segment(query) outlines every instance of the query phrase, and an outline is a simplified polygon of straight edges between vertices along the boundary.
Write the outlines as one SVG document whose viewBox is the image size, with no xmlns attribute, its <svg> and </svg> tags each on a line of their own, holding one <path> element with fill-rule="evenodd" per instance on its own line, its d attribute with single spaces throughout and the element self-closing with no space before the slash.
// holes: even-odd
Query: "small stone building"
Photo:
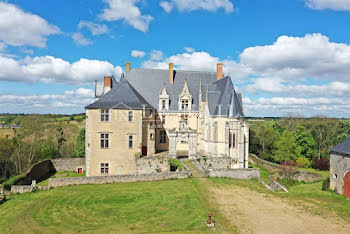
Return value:
<svg viewBox="0 0 350 234">
<path fill-rule="evenodd" d="M 331 153 L 330 160 L 330 189 L 340 194 L 344 194 L 346 197 L 350 198 L 350 137 L 348 139 L 330 149 Z"/>
</svg>

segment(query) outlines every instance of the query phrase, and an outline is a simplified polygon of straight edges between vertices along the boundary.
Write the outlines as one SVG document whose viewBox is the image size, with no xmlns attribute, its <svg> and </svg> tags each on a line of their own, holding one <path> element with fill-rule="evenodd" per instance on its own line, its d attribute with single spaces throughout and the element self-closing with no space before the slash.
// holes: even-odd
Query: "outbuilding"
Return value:
<svg viewBox="0 0 350 234">
<path fill-rule="evenodd" d="M 343 142 L 337 145 L 330 149 L 331 153 L 330 160 L 330 189 L 334 191 L 339 194 L 342 194 L 349 198 L 350 198 L 350 137 Z"/>
</svg>

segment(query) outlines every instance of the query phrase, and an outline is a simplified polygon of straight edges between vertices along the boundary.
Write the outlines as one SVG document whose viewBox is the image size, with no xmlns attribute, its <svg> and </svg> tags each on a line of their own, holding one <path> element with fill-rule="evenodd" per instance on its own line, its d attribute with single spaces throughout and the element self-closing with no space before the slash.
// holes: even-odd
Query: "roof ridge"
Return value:
<svg viewBox="0 0 350 234">
<path fill-rule="evenodd" d="M 216 74 L 216 73 L 214 70 L 213 72 L 209 71 L 202 71 L 192 70 L 188 70 L 174 69 L 174 71 L 179 72 L 185 72 L 200 73 L 211 73 Z M 153 70 L 164 71 L 168 71 L 168 69 L 152 68 L 132 68 L 129 72 L 133 70 Z"/>
</svg>

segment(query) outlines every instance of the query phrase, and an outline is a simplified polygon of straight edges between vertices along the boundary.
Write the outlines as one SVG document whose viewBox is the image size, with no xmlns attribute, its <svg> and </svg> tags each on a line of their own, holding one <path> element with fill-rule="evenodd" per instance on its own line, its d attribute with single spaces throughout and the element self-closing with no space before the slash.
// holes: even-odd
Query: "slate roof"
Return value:
<svg viewBox="0 0 350 234">
<path fill-rule="evenodd" d="M 339 153 L 343 154 L 350 155 L 350 138 L 347 139 L 341 143 L 337 145 L 330 149 L 331 152 Z"/>
<path fill-rule="evenodd" d="M 202 100 L 206 100 L 206 90 L 208 86 L 208 104 L 210 114 L 214 116 L 243 117 L 243 109 L 241 94 L 236 93 L 232 83 L 231 78 L 228 76 L 216 81 L 216 72 L 210 72 L 188 71 L 178 70 L 174 70 L 174 80 L 173 85 L 169 83 L 169 69 L 140 69 L 134 68 L 125 73 L 125 79 L 122 75 L 121 82 L 116 82 L 113 76 L 112 81 L 112 88 L 108 93 L 104 95 L 97 101 L 87 106 L 86 109 L 119 108 L 115 105 L 122 106 L 124 105 L 131 108 L 141 108 L 144 103 L 149 108 L 158 109 L 159 105 L 159 97 L 164 84 L 169 95 L 170 102 L 169 111 L 173 112 L 178 111 L 178 98 L 186 79 L 193 100 L 192 111 L 197 112 L 199 105 L 199 97 L 200 89 L 202 92 Z M 201 81 L 202 87 L 199 86 Z"/>
<path fill-rule="evenodd" d="M 125 78 L 121 78 L 120 82 L 116 82 L 113 76 L 112 81 L 112 89 L 93 103 L 85 107 L 87 109 L 143 109 L 144 107 L 147 109 L 155 109 L 135 90 Z"/>
<path fill-rule="evenodd" d="M 169 111 L 178 111 L 178 97 L 182 89 L 185 79 L 187 79 L 188 86 L 193 98 L 192 111 L 198 111 L 199 103 L 200 80 L 202 83 L 202 100 L 204 101 L 206 97 L 206 86 L 208 86 L 208 96 L 209 110 L 212 115 L 219 115 L 219 113 L 221 108 L 221 115 L 229 115 L 229 117 L 243 117 L 242 99 L 240 95 L 235 92 L 231 79 L 229 76 L 223 78 L 217 81 L 215 72 L 206 72 L 192 71 L 174 70 L 174 80 L 173 84 L 169 84 L 169 73 L 168 69 L 137 69 L 133 68 L 125 74 L 125 77 L 130 83 L 154 108 L 158 109 L 159 105 L 159 94 L 161 93 L 164 83 L 169 95 L 170 102 Z M 231 112 L 229 112 L 229 105 L 233 103 Z"/>
</svg>

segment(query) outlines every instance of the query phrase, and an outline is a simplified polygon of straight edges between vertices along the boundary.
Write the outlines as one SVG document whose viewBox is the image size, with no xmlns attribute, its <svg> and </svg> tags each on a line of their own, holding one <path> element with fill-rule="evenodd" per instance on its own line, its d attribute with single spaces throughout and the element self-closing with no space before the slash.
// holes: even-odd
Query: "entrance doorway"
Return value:
<svg viewBox="0 0 350 234">
<path fill-rule="evenodd" d="M 350 171 L 348 172 L 347 172 L 344 178 L 344 195 L 348 198 L 350 198 Z"/>
</svg>

